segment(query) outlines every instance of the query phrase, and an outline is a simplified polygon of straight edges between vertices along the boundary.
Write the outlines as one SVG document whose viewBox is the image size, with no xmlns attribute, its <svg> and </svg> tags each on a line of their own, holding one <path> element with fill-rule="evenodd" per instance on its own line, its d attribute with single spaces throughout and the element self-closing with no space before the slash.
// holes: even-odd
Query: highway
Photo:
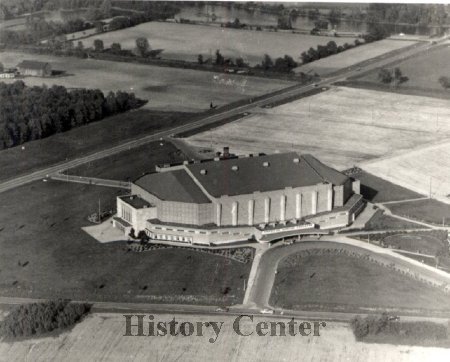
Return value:
<svg viewBox="0 0 450 362">
<path fill-rule="evenodd" d="M 314 84 L 303 85 L 299 85 L 287 88 L 273 95 L 248 104 L 237 106 L 234 108 L 206 117 L 194 122 L 125 142 L 122 144 L 93 153 L 89 155 L 64 162 L 8 180 L 0 184 L 0 192 L 4 192 L 19 186 L 38 180 L 50 177 L 50 175 L 90 162 L 103 158 L 162 139 L 170 137 L 178 133 L 193 130 L 202 126 L 220 121 L 242 113 L 250 112 L 256 107 L 270 106 L 271 104 L 295 97 L 300 97 L 305 93 L 317 87 L 329 87 L 335 82 L 344 80 L 349 77 L 386 65 L 394 61 L 399 60 L 430 49 L 440 44 L 418 43 L 416 47 L 407 49 L 392 56 L 387 58 L 382 56 L 374 59 L 370 62 L 366 62 L 361 68 L 357 65 L 342 70 L 342 73 L 330 77 L 326 77 Z"/>
<path fill-rule="evenodd" d="M 87 303 L 92 304 L 91 312 L 96 313 L 144 314 L 167 314 L 204 315 L 229 316 L 250 315 L 263 317 L 267 319 L 289 319 L 294 318 L 298 320 L 327 321 L 349 323 L 356 315 L 365 316 L 374 313 L 336 312 L 301 310 L 284 310 L 282 315 L 279 310 L 272 314 L 263 314 L 260 309 L 249 307 L 242 305 L 231 306 L 226 310 L 218 310 L 216 306 L 191 305 L 183 304 L 161 304 L 139 303 L 117 302 L 79 301 L 71 301 L 75 303 Z M 403 321 L 429 321 L 439 323 L 448 323 L 448 315 L 443 314 L 441 315 L 437 314 L 428 316 L 422 315 L 416 315 L 408 312 L 397 314 Z M 0 305 L 19 305 L 31 303 L 45 302 L 45 299 L 37 299 L 6 297 L 0 297 Z"/>
</svg>

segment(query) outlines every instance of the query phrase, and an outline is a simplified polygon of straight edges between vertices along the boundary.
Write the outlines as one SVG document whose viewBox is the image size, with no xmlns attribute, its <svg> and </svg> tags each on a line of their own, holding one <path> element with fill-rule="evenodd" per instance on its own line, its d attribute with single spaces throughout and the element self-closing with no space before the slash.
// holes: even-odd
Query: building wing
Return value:
<svg viewBox="0 0 450 362">
<path fill-rule="evenodd" d="M 191 203 L 196 203 L 201 204 L 211 202 L 208 198 L 201 190 L 187 173 L 185 170 L 174 170 L 176 171 L 148 174 L 136 180 L 134 183 L 155 196 L 161 200 L 168 201 Z"/>
</svg>

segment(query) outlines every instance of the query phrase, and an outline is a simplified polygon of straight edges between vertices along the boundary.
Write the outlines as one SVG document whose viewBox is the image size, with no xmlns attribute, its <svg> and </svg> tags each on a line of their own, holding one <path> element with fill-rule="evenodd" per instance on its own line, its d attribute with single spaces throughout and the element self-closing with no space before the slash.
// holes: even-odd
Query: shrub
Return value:
<svg viewBox="0 0 450 362">
<path fill-rule="evenodd" d="M 450 78 L 446 76 L 442 76 L 439 78 L 439 82 L 443 88 L 447 89 L 450 88 Z"/>
<path fill-rule="evenodd" d="M 86 303 L 70 303 L 66 300 L 59 300 L 57 301 L 51 301 L 40 303 L 35 303 L 20 305 L 9 313 L 4 320 L 0 322 L 0 337 L 4 337 L 10 339 L 21 337 L 25 337 L 36 336 L 56 330 L 62 330 L 72 326 L 78 322 L 90 311 L 91 305 Z"/>
<path fill-rule="evenodd" d="M 397 343 L 400 341 L 394 337 L 400 337 L 404 342 L 419 341 L 423 340 L 424 338 L 434 340 L 442 340 L 447 338 L 447 330 L 446 326 L 437 323 L 421 321 L 419 322 L 399 322 L 401 321 L 391 319 L 387 313 L 384 313 L 380 316 L 368 316 L 364 318 L 357 316 L 351 321 L 351 326 L 356 339 L 359 341 L 372 336 L 385 336 L 389 337 L 388 341 L 392 341 L 392 343 Z"/>
</svg>

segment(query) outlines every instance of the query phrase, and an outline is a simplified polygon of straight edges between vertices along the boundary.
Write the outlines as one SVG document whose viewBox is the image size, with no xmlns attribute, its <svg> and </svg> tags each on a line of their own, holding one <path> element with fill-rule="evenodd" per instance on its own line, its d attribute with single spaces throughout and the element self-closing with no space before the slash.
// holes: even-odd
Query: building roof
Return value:
<svg viewBox="0 0 450 362">
<path fill-rule="evenodd" d="M 294 152 L 289 153 L 237 158 L 200 163 L 186 164 L 187 168 L 211 196 L 218 197 L 225 195 L 233 196 L 243 194 L 251 194 L 256 191 L 264 192 L 284 189 L 288 187 L 299 187 L 310 186 L 325 182 L 329 182 L 335 185 L 342 185 L 348 177 L 322 163 L 309 154 L 300 156 Z"/>
<path fill-rule="evenodd" d="M 22 68 L 31 69 L 41 70 L 45 68 L 45 67 L 50 64 L 48 62 L 44 62 L 31 60 L 23 60 L 22 62 L 18 64 L 18 67 Z"/>
<path fill-rule="evenodd" d="M 123 196 L 119 197 L 120 199 L 131 206 L 136 209 L 140 209 L 145 208 L 152 206 L 151 204 L 142 198 L 137 195 L 126 195 L 128 196 Z"/>
<path fill-rule="evenodd" d="M 165 172 L 148 174 L 136 180 L 134 183 L 155 196 L 162 200 L 189 203 L 209 203 L 210 201 L 206 195 L 201 190 L 184 169 Z"/>
</svg>

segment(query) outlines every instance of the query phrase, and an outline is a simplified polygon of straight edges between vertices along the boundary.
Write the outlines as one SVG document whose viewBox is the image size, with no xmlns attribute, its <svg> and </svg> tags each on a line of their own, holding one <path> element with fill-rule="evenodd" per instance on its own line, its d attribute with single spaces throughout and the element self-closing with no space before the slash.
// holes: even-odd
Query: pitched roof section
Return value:
<svg viewBox="0 0 450 362">
<path fill-rule="evenodd" d="M 162 200 L 189 203 L 209 203 L 210 201 L 204 193 L 200 189 L 185 170 L 175 170 L 177 171 L 172 171 L 148 174 L 136 180 L 134 183 Z"/>
<path fill-rule="evenodd" d="M 45 62 L 30 60 L 23 60 L 19 65 L 18 63 L 18 67 L 29 69 L 36 69 L 40 70 L 45 68 L 49 63 Z"/>
<path fill-rule="evenodd" d="M 307 162 L 313 168 L 319 173 L 324 180 L 329 182 L 335 185 L 341 185 L 347 181 L 349 177 L 338 171 L 322 163 L 316 158 L 309 154 L 305 154 L 300 157 Z"/>
<path fill-rule="evenodd" d="M 287 187 L 298 187 L 309 186 L 324 182 L 329 182 L 335 185 L 340 185 L 346 181 L 348 177 L 322 163 L 310 155 L 299 156 L 295 151 L 290 153 L 269 155 L 264 156 L 230 159 L 185 165 L 187 168 L 202 185 L 210 195 L 217 198 L 226 195 L 232 196 L 243 194 L 251 194 L 256 191 L 264 192 L 283 189 Z"/>
</svg>

